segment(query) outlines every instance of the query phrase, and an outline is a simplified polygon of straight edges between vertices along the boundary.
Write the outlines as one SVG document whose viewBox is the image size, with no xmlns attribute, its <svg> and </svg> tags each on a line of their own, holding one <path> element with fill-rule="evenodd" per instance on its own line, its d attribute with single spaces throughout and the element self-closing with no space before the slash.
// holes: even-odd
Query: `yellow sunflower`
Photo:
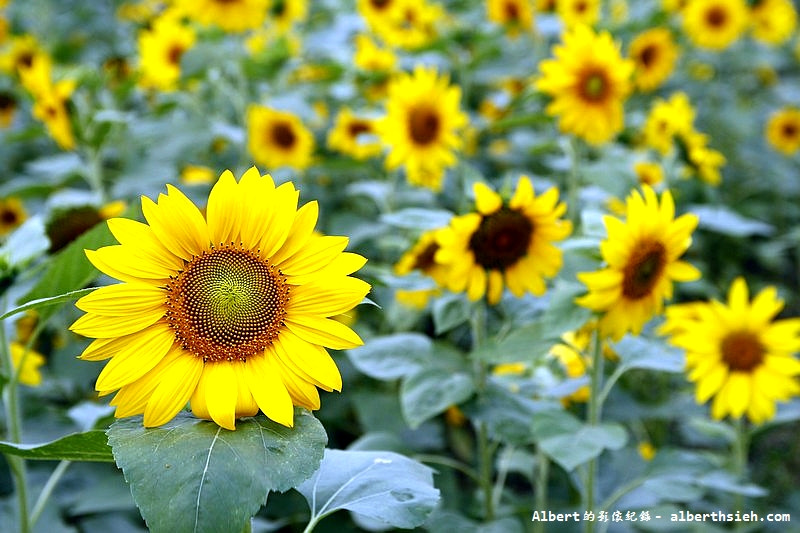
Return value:
<svg viewBox="0 0 800 533">
<path fill-rule="evenodd" d="M 436 239 L 440 247 L 435 253 L 434 260 L 447 267 L 447 288 L 455 292 L 466 291 L 469 299 L 474 301 L 486 295 L 488 303 L 493 305 L 499 302 L 505 285 L 515 297 L 521 297 L 526 291 L 541 296 L 546 290 L 545 279 L 555 276 L 562 267 L 562 252 L 553 243 L 567 237 L 572 229 L 571 222 L 560 218 L 566 212 L 566 205 L 559 202 L 558 189 L 552 188 L 537 197 L 527 176 L 522 176 L 510 201 L 506 204 L 501 196 L 482 183 L 474 184 L 476 212 L 453 218 L 448 228 L 438 233 Z"/>
<path fill-rule="evenodd" d="M 362 70 L 374 72 L 389 72 L 393 70 L 397 62 L 397 58 L 393 52 L 379 47 L 368 35 L 362 34 L 358 34 L 355 39 L 355 53 L 353 59 L 355 66 Z"/>
<path fill-rule="evenodd" d="M 661 183 L 664 181 L 664 174 L 663 169 L 660 164 L 654 162 L 644 161 L 634 163 L 634 171 L 638 179 L 639 183 L 648 185 L 652 187 Z"/>
<path fill-rule="evenodd" d="M 583 25 L 592 26 L 599 20 L 601 3 L 600 0 L 556 0 L 555 7 L 557 13 L 567 28 L 571 28 L 578 25 Z"/>
<path fill-rule="evenodd" d="M 748 9 L 744 0 L 690 0 L 683 12 L 683 27 L 690 40 L 697 46 L 718 51 L 727 48 L 742 35 L 747 26 L 748 20 Z"/>
<path fill-rule="evenodd" d="M 288 166 L 300 170 L 307 168 L 311 163 L 315 145 L 313 135 L 303 124 L 297 116 L 289 112 L 281 111 L 258 105 L 251 105 L 247 112 L 248 148 L 256 162 L 270 168 L 277 168 L 283 166 Z"/>
<path fill-rule="evenodd" d="M 271 0 L 268 11 L 269 19 L 273 27 L 280 33 L 286 33 L 296 24 L 306 19 L 308 12 L 308 0 Z"/>
<path fill-rule="evenodd" d="M 0 91 L 0 129 L 4 129 L 10 127 L 13 121 L 18 105 L 17 100 L 13 93 L 5 91 Z"/>
<path fill-rule="evenodd" d="M 400 276 L 407 275 L 413 271 L 417 270 L 430 277 L 436 282 L 439 287 L 443 287 L 447 285 L 447 275 L 448 269 L 434 260 L 439 247 L 437 236 L 443 229 L 437 229 L 423 233 L 411 249 L 404 254 L 394 266 L 394 273 Z M 424 308 L 430 298 L 441 293 L 440 288 L 431 289 L 409 290 L 397 290 L 395 296 L 399 302 L 414 308 Z"/>
<path fill-rule="evenodd" d="M 376 135 L 374 119 L 355 116 L 349 108 L 343 107 L 338 114 L 333 128 L 328 135 L 327 142 L 329 147 L 360 160 L 368 159 L 381 153 L 382 147 Z"/>
<path fill-rule="evenodd" d="M 612 216 L 603 217 L 608 236 L 601 242 L 600 250 L 606 266 L 598 271 L 581 273 L 577 276 L 589 289 L 589 293 L 575 300 L 578 304 L 603 314 L 600 323 L 601 333 L 619 341 L 627 331 L 638 334 L 647 321 L 662 310 L 664 300 L 672 297 L 674 281 L 691 281 L 700 278 L 700 272 L 692 265 L 679 259 L 691 244 L 691 234 L 699 220 L 694 214 L 686 214 L 674 219 L 675 209 L 673 198 L 668 190 L 663 193 L 660 201 L 653 189 L 643 184 L 643 195 L 636 190 L 628 196 L 626 218 L 624 222 Z"/>
<path fill-rule="evenodd" d="M 771 146 L 785 155 L 790 156 L 800 149 L 800 109 L 787 107 L 774 112 L 769 118 L 766 125 L 765 135 L 767 140 Z"/>
<path fill-rule="evenodd" d="M 726 159 L 722 153 L 707 146 L 709 139 L 708 135 L 696 131 L 692 131 L 678 139 L 682 142 L 690 169 L 703 181 L 711 185 L 718 185 L 722 179 L 720 168 L 726 164 Z"/>
<path fill-rule="evenodd" d="M 430 4 L 425 0 L 392 0 L 393 9 L 385 12 L 382 22 L 376 26 L 371 26 L 372 31 L 382 39 L 386 44 L 390 46 L 413 50 L 430 44 L 437 36 L 437 24 L 445 18 L 445 11 L 437 4 Z"/>
<path fill-rule="evenodd" d="M 384 163 L 389 170 L 404 166 L 409 183 L 423 185 L 437 191 L 441 189 L 445 169 L 457 163 L 454 151 L 462 148 L 462 139 L 458 132 L 468 124 L 467 115 L 460 110 L 461 89 L 457 86 L 450 86 L 448 75 L 439 75 L 434 68 L 417 66 L 412 74 L 403 73 L 392 79 L 388 89 L 387 115 L 377 123 L 377 131 L 384 144 L 391 148 Z"/>
<path fill-rule="evenodd" d="M 589 352 L 593 335 L 597 327 L 597 321 L 591 320 L 579 329 L 564 333 L 561 337 L 561 341 L 550 348 L 548 354 L 556 359 L 564 368 L 567 377 L 573 379 L 579 378 L 586 375 L 592 364 Z M 588 385 L 581 387 L 568 396 L 561 400 L 566 406 L 571 402 L 587 402 L 590 390 Z M 602 348 L 603 357 L 612 361 L 618 359 L 618 355 L 611 349 L 607 342 L 603 341 Z"/>
<path fill-rule="evenodd" d="M 69 151 L 75 147 L 75 143 L 68 109 L 67 102 L 75 88 L 75 81 L 67 79 L 52 83 L 52 65 L 49 55 L 40 52 L 33 57 L 30 64 L 24 64 L 20 66 L 19 71 L 22 85 L 34 96 L 33 115 L 44 123 L 50 135 L 60 147 Z"/>
<path fill-rule="evenodd" d="M 796 376 L 800 375 L 800 362 L 792 355 L 800 349 L 800 318 L 774 320 L 784 305 L 773 286 L 765 288 L 750 301 L 747 284 L 740 276 L 731 285 L 726 303 L 715 301 L 694 304 L 694 314 L 674 317 L 675 324 L 665 323 L 672 330 L 671 343 L 686 350 L 686 366 L 689 380 L 697 384 L 696 401 L 701 404 L 714 397 L 711 407 L 711 416 L 719 420 L 728 415 L 737 419 L 745 414 L 754 423 L 762 423 L 775 417 L 776 401 L 786 401 L 800 393 L 800 385 Z"/>
<path fill-rule="evenodd" d="M 0 200 L 0 237 L 6 235 L 21 225 L 27 218 L 27 213 L 21 200 L 16 197 L 8 197 Z"/>
<path fill-rule="evenodd" d="M 651 91 L 659 87 L 673 72 L 678 56 L 678 49 L 669 30 L 665 28 L 652 28 L 641 33 L 634 38 L 630 45 L 630 57 L 635 63 L 634 83 L 641 91 Z"/>
<path fill-rule="evenodd" d="M 797 12 L 791 0 L 757 0 L 751 7 L 751 31 L 754 38 L 767 44 L 774 45 L 780 45 L 789 39 L 795 32 L 797 25 Z"/>
<path fill-rule="evenodd" d="M 121 283 L 100 288 L 77 301 L 76 306 L 86 312 L 69 329 L 94 340 L 79 357 L 91 361 L 110 360 L 97 379 L 96 388 L 102 396 L 118 390 L 112 401 L 118 417 L 144 414 L 144 426 L 158 426 L 172 419 L 189 402 L 194 414 L 233 431 L 236 417 L 253 416 L 260 410 L 271 419 L 286 426 L 293 425 L 293 405 L 317 410 L 321 404 L 317 389 L 341 391 L 341 375 L 325 348 L 346 349 L 363 344 L 351 329 L 332 318 L 358 305 L 370 288 L 365 282 L 348 276 L 364 265 L 364 257 L 343 251 L 348 242 L 346 237 L 322 236 L 314 232 L 319 209 L 315 201 L 296 208 L 299 194 L 290 181 L 276 188 L 272 178 L 251 167 L 238 183 L 230 171 L 225 171 L 210 192 L 205 216 L 186 196 L 169 184 L 156 203 L 143 196 L 142 208 L 147 224 L 117 217 L 107 222 L 119 244 L 85 252 L 94 266 Z"/>
<path fill-rule="evenodd" d="M 624 121 L 623 103 L 631 89 L 630 78 L 634 68 L 633 61 L 621 57 L 620 50 L 607 31 L 597 35 L 588 27 L 581 25 L 564 34 L 563 44 L 554 47 L 555 58 L 540 62 L 540 77 L 536 83 L 536 88 L 550 95 L 552 99 L 546 109 L 547 115 L 559 117 L 560 131 L 574 134 L 593 144 L 601 144 L 610 140 L 622 130 Z"/>
<path fill-rule="evenodd" d="M 139 85 L 144 88 L 165 91 L 171 91 L 175 89 L 181 74 L 181 59 L 184 53 L 194 45 L 197 36 L 192 28 L 184 24 L 174 16 L 170 15 L 157 18 L 148 29 L 144 29 L 139 32 L 138 41 L 140 60 L 139 70 L 140 72 Z"/>
<path fill-rule="evenodd" d="M 270 0 L 177 0 L 176 6 L 179 11 L 203 25 L 216 26 L 228 32 L 242 32 L 260 27 L 265 21 Z"/>
<path fill-rule="evenodd" d="M 505 27 L 511 36 L 516 36 L 521 31 L 530 31 L 533 26 L 534 15 L 531 0 L 487 0 L 487 12 L 489 20 Z"/>
<path fill-rule="evenodd" d="M 646 119 L 643 132 L 643 139 L 646 145 L 657 150 L 663 155 L 667 155 L 673 147 L 673 143 L 676 137 L 688 135 L 693 129 L 693 124 L 695 116 L 695 112 L 686 93 L 678 92 L 670 96 L 669 100 L 656 99 Z"/>
<path fill-rule="evenodd" d="M 41 385 L 42 377 L 39 369 L 46 361 L 45 357 L 41 354 L 33 350 L 26 350 L 25 346 L 18 342 L 12 342 L 9 347 L 12 361 L 15 371 L 19 373 L 18 381 L 22 384 L 33 387 Z"/>
<path fill-rule="evenodd" d="M 43 53 L 39 44 L 35 37 L 28 34 L 17 36 L 10 38 L 10 44 L 6 45 L 2 54 L 0 54 L 0 69 L 8 74 L 16 76 L 21 67 L 29 67 L 35 56 Z"/>
</svg>

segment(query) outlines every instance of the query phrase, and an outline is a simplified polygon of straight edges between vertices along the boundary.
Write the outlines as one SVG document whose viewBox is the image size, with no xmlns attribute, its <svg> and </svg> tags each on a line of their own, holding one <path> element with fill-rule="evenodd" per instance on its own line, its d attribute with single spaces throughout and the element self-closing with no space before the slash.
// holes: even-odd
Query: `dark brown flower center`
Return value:
<svg viewBox="0 0 800 533">
<path fill-rule="evenodd" d="M 20 214 L 16 210 L 8 208 L 0 209 L 0 225 L 7 227 L 13 227 L 19 224 L 20 218 Z"/>
<path fill-rule="evenodd" d="M 728 13 L 723 7 L 719 6 L 714 6 L 705 12 L 705 19 L 708 25 L 716 29 L 718 29 L 725 26 L 727 22 L 728 18 Z"/>
<path fill-rule="evenodd" d="M 5 111 L 14 109 L 16 106 L 16 100 L 11 93 L 4 92 L 0 92 L 0 111 Z"/>
<path fill-rule="evenodd" d="M 271 129 L 271 136 L 273 143 L 287 150 L 293 147 L 296 141 L 296 135 L 290 123 L 283 121 L 279 121 L 274 124 Z"/>
<path fill-rule="evenodd" d="M 279 18 L 285 14 L 286 8 L 286 1 L 282 0 L 275 0 L 272 5 L 270 9 L 270 14 L 274 17 Z"/>
<path fill-rule="evenodd" d="M 440 126 L 440 118 L 438 113 L 433 109 L 425 105 L 420 105 L 413 108 L 410 113 L 408 121 L 409 133 L 412 141 L 419 145 L 426 145 L 431 143 L 438 137 Z"/>
<path fill-rule="evenodd" d="M 573 8 L 576 13 L 581 14 L 588 9 L 589 5 L 585 2 L 581 1 L 574 4 L 573 3 Z"/>
<path fill-rule="evenodd" d="M 354 121 L 349 124 L 348 128 L 348 132 L 351 137 L 355 139 L 361 134 L 367 133 L 371 133 L 372 129 L 369 123 L 362 121 Z"/>
<path fill-rule="evenodd" d="M 797 137 L 800 133 L 800 129 L 798 129 L 798 125 L 793 123 L 784 123 L 781 128 L 781 132 L 784 137 L 788 139 L 793 139 Z"/>
<path fill-rule="evenodd" d="M 533 223 L 521 212 L 503 206 L 500 210 L 488 216 L 484 216 L 478 228 L 469 239 L 469 248 L 474 254 L 476 263 L 488 270 L 504 270 L 512 266 L 526 255 L 535 229 Z"/>
<path fill-rule="evenodd" d="M 388 7 L 392 2 L 392 0 L 370 0 L 370 3 L 374 9 L 378 10 L 382 10 Z"/>
<path fill-rule="evenodd" d="M 513 1 L 508 1 L 504 3 L 505 18 L 507 21 L 514 22 L 520 20 L 520 15 L 519 6 Z"/>
<path fill-rule="evenodd" d="M 765 351 L 757 336 L 750 332 L 746 331 L 735 331 L 730 333 L 722 340 L 720 348 L 722 353 L 722 358 L 731 371 L 735 371 L 750 372 L 762 363 L 764 357 Z"/>
<path fill-rule="evenodd" d="M 174 65 L 178 65 L 185 50 L 182 46 L 177 45 L 173 45 L 168 49 L 167 56 L 167 60 L 169 64 Z"/>
<path fill-rule="evenodd" d="M 640 64 L 646 68 L 651 67 L 655 62 L 656 64 L 659 54 L 659 50 L 658 46 L 650 44 L 643 49 L 639 55 L 639 60 Z"/>
<path fill-rule="evenodd" d="M 186 350 L 209 362 L 238 360 L 245 361 L 249 357 L 262 352 L 277 338 L 283 323 L 289 298 L 289 287 L 281 271 L 251 251 L 231 244 L 210 250 L 192 259 L 178 275 L 172 277 L 167 285 L 166 319 L 175 333 L 176 340 Z"/>
<path fill-rule="evenodd" d="M 626 298 L 636 300 L 650 295 L 653 288 L 660 278 L 665 267 L 667 258 L 666 251 L 662 243 L 657 241 L 643 242 L 634 250 L 623 271 L 623 282 L 622 293 Z"/>
<path fill-rule="evenodd" d="M 589 70 L 583 74 L 578 89 L 582 98 L 587 101 L 592 102 L 601 102 L 605 100 L 609 93 L 610 85 L 605 72 L 600 70 Z"/>
<path fill-rule="evenodd" d="M 439 248 L 438 242 L 433 241 L 426 248 L 419 253 L 415 259 L 413 269 L 417 269 L 423 272 L 427 272 L 436 265 L 435 259 L 435 255 Z"/>
</svg>

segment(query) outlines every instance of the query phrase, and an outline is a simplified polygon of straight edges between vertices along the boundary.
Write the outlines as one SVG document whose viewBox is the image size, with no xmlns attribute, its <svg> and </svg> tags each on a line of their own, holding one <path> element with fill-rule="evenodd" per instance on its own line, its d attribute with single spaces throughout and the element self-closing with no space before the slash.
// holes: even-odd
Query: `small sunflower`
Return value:
<svg viewBox="0 0 800 533">
<path fill-rule="evenodd" d="M 792 355 L 800 349 L 800 318 L 774 320 L 784 305 L 773 286 L 764 288 L 751 302 L 746 281 L 739 276 L 729 288 L 727 303 L 715 301 L 694 304 L 692 314 L 681 313 L 664 323 L 668 330 L 672 330 L 670 342 L 686 350 L 686 364 L 689 380 L 697 384 L 696 401 L 701 404 L 713 399 L 710 413 L 716 420 L 728 415 L 737 419 L 746 413 L 751 422 L 759 424 L 774 418 L 777 401 L 786 401 L 800 393 L 800 385 L 796 376 L 800 375 L 800 362 Z"/>
<path fill-rule="evenodd" d="M 296 24 L 305 20 L 308 14 L 308 0 L 271 0 L 268 11 L 269 19 L 273 27 L 278 33 L 285 34 Z"/>
<path fill-rule="evenodd" d="M 797 25 L 797 12 L 791 0 L 756 0 L 751 7 L 751 33 L 755 39 L 770 45 L 779 45 L 787 41 L 795 32 Z"/>
<path fill-rule="evenodd" d="M 21 200 L 16 197 L 8 197 L 0 200 L 0 237 L 6 235 L 21 225 L 27 218 L 27 213 Z"/>
<path fill-rule="evenodd" d="M 76 84 L 74 80 L 66 79 L 53 83 L 52 78 L 52 64 L 49 55 L 42 53 L 34 56 L 31 63 L 19 67 L 19 73 L 22 84 L 31 94 L 35 99 L 32 111 L 33 116 L 44 123 L 50 135 L 62 149 L 69 150 L 73 149 L 75 145 L 67 102 L 74 90 Z"/>
<path fill-rule="evenodd" d="M 462 140 L 458 132 L 468 124 L 467 115 L 460 110 L 461 87 L 450 85 L 448 75 L 438 75 L 435 69 L 417 66 L 412 74 L 402 73 L 390 82 L 386 116 L 377 123 L 377 131 L 383 142 L 391 148 L 384 164 L 389 170 L 404 166 L 409 183 L 423 185 L 435 190 L 441 190 L 444 169 L 457 163 L 454 151 L 462 148 Z"/>
<path fill-rule="evenodd" d="M 678 49 L 669 30 L 665 28 L 653 28 L 641 33 L 634 38 L 630 45 L 630 57 L 635 63 L 634 83 L 641 91 L 651 91 L 661 86 L 664 82 L 673 72 L 678 56 Z"/>
<path fill-rule="evenodd" d="M 601 144 L 611 139 L 622 130 L 624 121 L 623 104 L 631 89 L 630 78 L 635 66 L 631 60 L 622 58 L 620 51 L 607 31 L 597 35 L 588 27 L 581 25 L 564 34 L 563 44 L 554 47 L 555 58 L 540 62 L 540 77 L 536 83 L 536 88 L 550 95 L 552 99 L 546 109 L 547 115 L 559 117 L 560 131 L 574 134 L 593 144 Z"/>
<path fill-rule="evenodd" d="M 319 209 L 315 201 L 296 208 L 299 194 L 290 181 L 276 187 L 271 177 L 250 168 L 237 183 L 231 171 L 225 171 L 210 192 L 205 216 L 186 196 L 169 184 L 156 203 L 143 196 L 142 208 L 147 224 L 117 217 L 108 221 L 110 231 L 121 244 L 86 251 L 88 259 L 102 272 L 123 282 L 100 288 L 77 301 L 76 306 L 87 313 L 70 326 L 71 331 L 95 339 L 79 357 L 91 361 L 110 360 L 97 379 L 96 388 L 102 396 L 118 391 L 111 402 L 119 418 L 143 413 L 145 427 L 158 426 L 172 419 L 189 402 L 194 414 L 233 431 L 236 417 L 255 415 L 259 410 L 281 425 L 293 426 L 293 405 L 317 410 L 321 404 L 317 389 L 341 391 L 341 377 L 326 348 L 345 349 L 363 344 L 355 332 L 332 318 L 356 306 L 369 290 L 369 284 L 348 276 L 365 264 L 364 257 L 343 251 L 348 242 L 346 237 L 321 236 L 314 232 Z"/>
<path fill-rule="evenodd" d="M 10 127 L 13 121 L 18 105 L 17 99 L 13 93 L 5 91 L 0 91 L 0 129 L 4 129 Z"/>
<path fill-rule="evenodd" d="M 374 119 L 355 116 L 349 108 L 345 107 L 338 114 L 333 128 L 328 135 L 327 141 L 330 148 L 337 150 L 356 159 L 363 160 L 381 154 L 382 148 L 376 135 Z"/>
<path fill-rule="evenodd" d="M 453 218 L 448 228 L 439 233 L 436 239 L 440 247 L 435 253 L 434 260 L 447 267 L 447 288 L 455 292 L 466 291 L 469 299 L 474 301 L 486 295 L 488 303 L 493 305 L 499 302 L 505 285 L 515 297 L 522 297 L 526 291 L 541 296 L 546 290 L 545 279 L 555 276 L 562 267 L 562 252 L 553 243 L 567 237 L 572 229 L 571 222 L 560 218 L 566 212 L 566 205 L 558 201 L 558 190 L 553 188 L 536 197 L 531 182 L 526 176 L 522 176 L 510 201 L 506 204 L 501 196 L 482 183 L 474 184 L 476 212 Z"/>
<path fill-rule="evenodd" d="M 691 0 L 683 11 L 683 27 L 690 40 L 697 46 L 718 51 L 725 49 L 735 41 L 740 38 L 747 26 L 748 10 L 745 0 Z"/>
<path fill-rule="evenodd" d="M 181 59 L 184 53 L 194 46 L 196 35 L 192 28 L 182 23 L 173 15 L 158 17 L 149 28 L 141 30 L 138 36 L 140 77 L 138 82 L 141 87 L 148 89 L 155 89 L 163 91 L 171 91 L 175 89 L 181 74 Z"/>
<path fill-rule="evenodd" d="M 4 52 L 0 54 L 0 70 L 14 76 L 18 75 L 20 68 L 31 66 L 34 57 L 43 53 L 40 45 L 34 36 L 29 34 L 12 37 Z"/>
<path fill-rule="evenodd" d="M 437 236 L 443 229 L 437 229 L 423 233 L 411 249 L 404 254 L 394 266 L 394 273 L 400 276 L 407 275 L 413 271 L 418 271 L 432 278 L 440 288 L 446 286 L 447 282 L 448 269 L 435 261 L 436 253 L 440 247 L 437 241 Z M 406 305 L 417 308 L 424 308 L 430 298 L 437 295 L 441 292 L 437 287 L 432 289 L 408 290 L 397 290 L 395 294 L 397 300 Z"/>
<path fill-rule="evenodd" d="M 720 168 L 725 165 L 726 159 L 722 153 L 709 147 L 708 146 L 709 137 L 705 134 L 694 131 L 693 131 L 681 137 L 679 140 L 683 147 L 683 151 L 690 169 L 703 181 L 711 185 L 718 185 L 722 179 Z"/>
<path fill-rule="evenodd" d="M 40 385 L 42 380 L 40 368 L 46 361 L 45 357 L 41 354 L 33 350 L 26 350 L 25 346 L 18 342 L 12 342 L 9 347 L 12 363 L 16 372 L 18 372 L 18 376 L 19 383 L 33 387 Z"/>
<path fill-rule="evenodd" d="M 640 184 L 644 184 L 652 187 L 664 182 L 664 174 L 662 166 L 658 163 L 646 161 L 641 161 L 634 164 L 634 171 Z"/>
<path fill-rule="evenodd" d="M 369 35 L 362 34 L 358 34 L 355 39 L 355 53 L 353 59 L 355 66 L 362 70 L 372 72 L 388 72 L 393 71 L 398 59 L 392 51 L 379 47 Z"/>
<path fill-rule="evenodd" d="M 682 92 L 672 94 L 668 100 L 656 99 L 646 119 L 643 134 L 644 143 L 649 147 L 656 149 L 663 155 L 667 155 L 673 147 L 676 137 L 688 135 L 693 129 L 693 124 L 695 116 L 695 111 L 691 104 L 687 95 Z"/>
<path fill-rule="evenodd" d="M 203 25 L 216 26 L 228 32 L 242 32 L 260 27 L 265 20 L 270 0 L 178 0 L 176 7 L 182 13 Z"/>
<path fill-rule="evenodd" d="M 567 28 L 571 28 L 578 25 L 583 25 L 592 26 L 599 20 L 601 3 L 599 0 L 555 0 L 555 10 L 560 17 Z"/>
<path fill-rule="evenodd" d="M 430 44 L 437 35 L 437 24 L 446 17 L 444 11 L 438 4 L 430 4 L 425 0 L 391 0 L 394 6 L 392 10 L 386 12 L 382 22 L 376 26 L 371 26 L 372 31 L 381 38 L 383 42 L 390 46 L 413 50 Z"/>
<path fill-rule="evenodd" d="M 675 209 L 673 198 L 668 190 L 663 193 L 660 201 L 653 189 L 643 184 L 643 195 L 635 190 L 627 199 L 626 221 L 622 221 L 612 216 L 603 218 L 608 237 L 601 242 L 600 251 L 607 266 L 595 272 L 579 273 L 578 277 L 589 289 L 589 293 L 576 299 L 577 304 L 604 313 L 600 321 L 601 333 L 619 341 L 627 331 L 638 334 L 647 321 L 662 310 L 664 300 L 672 297 L 674 281 L 691 281 L 700 278 L 700 272 L 692 265 L 679 259 L 691 244 L 691 234 L 698 222 L 697 216 L 688 213 L 674 219 Z"/>
<path fill-rule="evenodd" d="M 785 155 L 789 156 L 800 150 L 800 109 L 787 107 L 774 112 L 769 118 L 766 125 L 765 135 L 767 140 L 771 146 Z"/>
<path fill-rule="evenodd" d="M 301 170 L 307 168 L 311 163 L 315 145 L 313 135 L 303 124 L 297 116 L 289 112 L 281 111 L 258 105 L 251 105 L 247 112 L 248 148 L 256 162 L 270 168 L 275 168 L 286 166 Z"/>
<path fill-rule="evenodd" d="M 518 35 L 520 31 L 530 31 L 533 26 L 534 15 L 531 0 L 487 0 L 487 12 L 489 20 L 506 28 L 510 36 L 514 36 Z"/>
</svg>

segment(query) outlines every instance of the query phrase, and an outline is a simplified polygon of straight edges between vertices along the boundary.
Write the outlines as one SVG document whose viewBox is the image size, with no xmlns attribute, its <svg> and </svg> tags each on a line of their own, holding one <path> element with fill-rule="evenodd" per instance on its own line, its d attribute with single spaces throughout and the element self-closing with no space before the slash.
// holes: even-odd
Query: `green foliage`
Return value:
<svg viewBox="0 0 800 533">
<path fill-rule="evenodd" d="M 101 462 L 113 462 L 114 458 L 104 430 L 91 430 L 86 432 L 67 435 L 51 442 L 40 444 L 20 444 L 9 442 L 0 442 L 0 452 L 14 456 L 37 460 L 59 460 Z"/>
</svg>

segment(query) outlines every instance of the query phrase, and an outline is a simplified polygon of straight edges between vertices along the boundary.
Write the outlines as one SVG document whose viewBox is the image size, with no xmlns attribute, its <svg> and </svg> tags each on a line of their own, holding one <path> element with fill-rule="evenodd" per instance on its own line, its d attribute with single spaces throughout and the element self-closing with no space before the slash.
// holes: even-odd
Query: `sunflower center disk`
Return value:
<svg viewBox="0 0 800 533">
<path fill-rule="evenodd" d="M 469 247 L 474 254 L 476 263 L 488 270 L 504 270 L 510 267 L 527 254 L 534 228 L 533 223 L 521 213 L 503 206 L 500 210 L 488 216 L 484 216 L 478 228 L 470 238 Z"/>
<path fill-rule="evenodd" d="M 602 101 L 606 95 L 608 87 L 608 83 L 604 73 L 591 71 L 586 74 L 581 85 L 581 92 L 584 99 L 593 102 Z"/>
<path fill-rule="evenodd" d="M 715 6 L 706 13 L 706 21 L 711 27 L 718 28 L 722 27 L 726 24 L 727 20 L 727 12 L 722 8 Z"/>
<path fill-rule="evenodd" d="M 655 46 L 651 45 L 644 48 L 640 55 L 640 59 L 642 66 L 649 67 L 655 63 L 657 59 L 659 54 L 659 49 Z"/>
<path fill-rule="evenodd" d="M 764 353 L 764 349 L 760 342 L 753 334 L 743 331 L 729 333 L 723 340 L 721 344 L 722 357 L 724 361 L 732 371 L 750 372 L 763 361 Z"/>
<path fill-rule="evenodd" d="M 296 138 L 295 134 L 292 129 L 291 124 L 280 122 L 273 126 L 271 133 L 272 139 L 275 144 L 283 148 L 288 149 L 294 145 Z"/>
<path fill-rule="evenodd" d="M 631 299 L 639 299 L 651 294 L 653 288 L 660 278 L 666 262 L 666 250 L 660 242 L 648 242 L 638 247 L 633 253 L 624 269 L 622 293 L 625 297 Z"/>
<path fill-rule="evenodd" d="M 440 122 L 438 114 L 433 110 L 427 107 L 421 106 L 411 110 L 409 117 L 409 133 L 412 140 L 417 144 L 424 145 L 431 143 L 437 138 L 439 130 Z"/>
<path fill-rule="evenodd" d="M 167 287 L 168 292 L 166 317 L 178 340 L 186 350 L 207 361 L 238 360 L 245 361 L 248 357 L 261 352 L 277 337 L 284 318 L 289 297 L 289 287 L 279 270 L 250 251 L 231 247 L 225 247 L 209 251 L 189 262 L 183 271 L 171 279 Z"/>
</svg>

